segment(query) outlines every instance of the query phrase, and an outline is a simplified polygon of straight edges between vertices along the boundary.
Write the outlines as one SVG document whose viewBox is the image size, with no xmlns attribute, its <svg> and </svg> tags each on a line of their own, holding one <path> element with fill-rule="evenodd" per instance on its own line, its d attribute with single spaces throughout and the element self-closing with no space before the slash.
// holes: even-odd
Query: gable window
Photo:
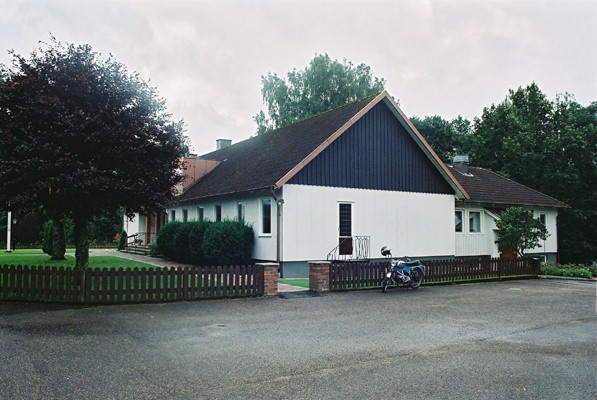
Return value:
<svg viewBox="0 0 597 400">
<path fill-rule="evenodd" d="M 197 220 L 199 221 L 203 221 L 204 219 L 204 208 L 202 207 L 198 207 L 197 210 Z"/>
<path fill-rule="evenodd" d="M 240 202 L 238 203 L 237 204 L 237 219 L 244 222 L 245 220 L 245 204 L 241 202 Z"/>
<path fill-rule="evenodd" d="M 463 211 L 461 210 L 456 210 L 455 213 L 455 232 L 460 233 L 464 232 L 463 231 Z"/>
<path fill-rule="evenodd" d="M 481 231 L 481 212 L 479 211 L 469 211 L 469 232 L 472 233 L 480 233 Z"/>
<path fill-rule="evenodd" d="M 222 206 L 220 205 L 215 205 L 215 221 L 218 222 L 222 220 Z"/>
<path fill-rule="evenodd" d="M 261 233 L 268 235 L 272 233 L 271 224 L 271 199 L 261 199 Z"/>
<path fill-rule="evenodd" d="M 175 210 L 171 210 L 170 213 L 170 217 L 171 221 L 176 221 L 176 212 Z"/>
<path fill-rule="evenodd" d="M 181 218 L 183 218 L 183 222 L 187 222 L 188 220 L 188 211 L 187 209 L 183 209 L 182 212 L 183 217 Z"/>
</svg>

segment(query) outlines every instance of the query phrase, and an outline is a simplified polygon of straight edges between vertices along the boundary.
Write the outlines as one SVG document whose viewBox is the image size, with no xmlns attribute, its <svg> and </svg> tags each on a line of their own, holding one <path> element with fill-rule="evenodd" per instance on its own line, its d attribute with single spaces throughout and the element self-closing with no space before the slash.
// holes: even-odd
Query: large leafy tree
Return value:
<svg viewBox="0 0 597 400">
<path fill-rule="evenodd" d="M 463 154 L 463 149 L 470 146 L 468 144 L 472 139 L 471 129 L 472 129 L 470 121 L 460 115 L 452 121 L 445 120 L 439 115 L 434 116 L 425 116 L 424 118 L 414 117 L 410 118 L 415 126 L 442 160 L 447 163 L 451 162 L 455 155 Z"/>
<path fill-rule="evenodd" d="M 0 67 L 0 158 L 0 204 L 12 210 L 43 210 L 54 220 L 70 216 L 75 222 L 76 267 L 83 269 L 88 265 L 89 246 L 87 226 L 93 216 L 104 215 L 121 207 L 129 214 L 137 211 L 163 208 L 172 197 L 174 185 L 181 180 L 180 159 L 187 146 L 182 122 L 173 122 L 156 90 L 111 57 L 104 58 L 88 45 L 63 44 L 53 39 L 27 58 L 13 53 L 13 68 Z"/>
<path fill-rule="evenodd" d="M 567 203 L 572 208 L 561 211 L 559 222 L 559 247 L 562 260 L 580 262 L 597 256 L 597 240 L 594 230 L 597 225 L 597 101 L 585 107 L 579 104 L 569 95 L 560 95 L 552 102 L 534 83 L 509 92 L 505 100 L 484 109 L 481 117 L 474 120 L 474 139 L 468 143 L 468 151 L 474 164 L 494 171 Z"/>
<path fill-rule="evenodd" d="M 519 255 L 524 256 L 524 251 L 538 247 L 541 240 L 546 240 L 548 235 L 546 227 L 539 220 L 534 218 L 532 212 L 528 211 L 521 207 L 510 207 L 501 214 L 500 219 L 495 222 L 498 229 L 498 234 L 497 241 L 499 250 L 503 251 L 511 248 L 516 249 Z"/>
<path fill-rule="evenodd" d="M 258 134 L 296 122 L 348 103 L 383 91 L 385 84 L 385 79 L 372 76 L 371 67 L 364 64 L 355 65 L 345 59 L 341 62 L 332 59 L 326 54 L 320 54 L 315 56 L 304 70 L 293 70 L 287 73 L 287 79 L 280 78 L 277 74 L 270 73 L 266 76 L 262 76 L 262 87 L 261 92 L 267 111 L 262 111 L 253 117 L 258 126 L 257 130 Z"/>
</svg>

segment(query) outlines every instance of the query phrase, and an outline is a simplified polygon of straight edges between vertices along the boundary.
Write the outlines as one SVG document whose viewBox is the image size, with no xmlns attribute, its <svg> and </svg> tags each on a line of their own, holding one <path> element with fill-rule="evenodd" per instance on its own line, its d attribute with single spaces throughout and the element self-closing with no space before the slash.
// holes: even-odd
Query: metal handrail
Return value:
<svg viewBox="0 0 597 400">
<path fill-rule="evenodd" d="M 352 236 L 348 237 L 345 237 L 333 250 L 329 252 L 326 258 L 329 261 L 333 261 L 340 260 L 344 261 L 349 260 L 364 260 L 369 259 L 370 249 L 370 236 Z M 352 240 L 352 254 L 339 254 L 339 250 L 342 245 L 348 240 Z"/>
</svg>

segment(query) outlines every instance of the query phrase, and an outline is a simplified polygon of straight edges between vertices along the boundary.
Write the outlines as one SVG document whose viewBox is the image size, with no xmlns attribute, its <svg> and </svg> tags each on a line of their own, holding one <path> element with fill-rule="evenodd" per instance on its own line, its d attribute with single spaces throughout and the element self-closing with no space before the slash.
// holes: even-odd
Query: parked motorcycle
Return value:
<svg viewBox="0 0 597 400">
<path fill-rule="evenodd" d="M 385 293 L 389 285 L 394 284 L 398 287 L 403 287 L 415 289 L 421 285 L 424 279 L 425 267 L 419 260 L 412 261 L 409 257 L 392 257 L 391 250 L 385 246 L 381 250 L 381 254 L 385 257 L 391 258 L 390 265 L 385 271 L 382 290 Z"/>
</svg>

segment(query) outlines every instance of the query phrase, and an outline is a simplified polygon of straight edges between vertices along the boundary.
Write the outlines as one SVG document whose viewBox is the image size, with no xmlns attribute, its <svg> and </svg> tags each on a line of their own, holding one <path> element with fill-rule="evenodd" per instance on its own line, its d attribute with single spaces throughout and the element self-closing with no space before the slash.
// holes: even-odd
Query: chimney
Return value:
<svg viewBox="0 0 597 400">
<path fill-rule="evenodd" d="M 217 150 L 227 147 L 231 146 L 232 142 L 232 140 L 230 139 L 217 139 L 216 142 L 216 146 Z"/>
<path fill-rule="evenodd" d="M 468 174 L 469 156 L 467 155 L 456 155 L 458 156 L 454 156 L 453 163 L 453 167 L 459 172 L 463 174 Z"/>
</svg>

